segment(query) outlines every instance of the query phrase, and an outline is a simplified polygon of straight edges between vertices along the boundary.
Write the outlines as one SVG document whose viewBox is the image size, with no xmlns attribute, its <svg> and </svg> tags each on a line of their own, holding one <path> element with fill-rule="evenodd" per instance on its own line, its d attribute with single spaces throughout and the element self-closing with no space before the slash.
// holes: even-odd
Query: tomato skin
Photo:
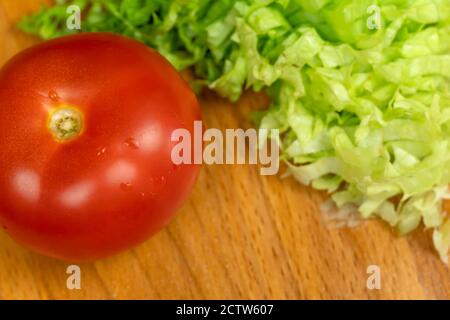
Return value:
<svg viewBox="0 0 450 320">
<path fill-rule="evenodd" d="M 86 33 L 48 41 L 26 50 L 14 57 L 0 72 L 0 223 L 10 236 L 26 246 L 42 254 L 60 259 L 74 261 L 93 260 L 115 254 L 140 243 L 164 227 L 188 196 L 200 169 L 199 165 L 185 165 L 175 166 L 171 160 L 171 150 L 175 143 L 170 140 L 174 129 L 185 128 L 193 134 L 194 121 L 201 119 L 198 103 L 194 94 L 168 62 L 156 52 L 139 43 L 121 36 L 104 33 Z M 47 128 L 49 113 L 63 104 L 77 108 L 83 115 L 83 131 L 77 138 L 63 143 L 55 140 Z"/>
</svg>

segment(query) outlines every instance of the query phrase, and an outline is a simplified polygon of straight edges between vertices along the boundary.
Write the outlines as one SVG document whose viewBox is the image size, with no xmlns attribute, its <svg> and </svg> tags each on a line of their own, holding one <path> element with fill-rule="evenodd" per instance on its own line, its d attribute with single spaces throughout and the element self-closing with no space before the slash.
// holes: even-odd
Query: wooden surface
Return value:
<svg viewBox="0 0 450 320">
<path fill-rule="evenodd" d="M 286 299 L 399 299 L 450 299 L 450 270 L 442 264 L 432 249 L 429 233 L 419 231 L 407 238 L 397 239 L 390 229 L 376 221 L 368 222 L 356 229 L 330 230 L 321 219 L 319 208 L 324 196 L 289 179 L 260 176 L 257 166 L 205 166 L 191 197 L 171 224 L 164 230 L 141 246 L 115 257 L 93 263 L 81 264 L 81 290 L 67 290 L 66 284 L 68 264 L 40 256 L 30 252 L 15 243 L 4 233 L 0 231 L 0 299 L 7 299 L 185 299 L 234 299 L 239 298 Z M 235 106 L 209 93 L 205 93 L 201 99 L 205 122 L 209 127 L 230 128 L 251 126 L 246 117 L 252 109 L 267 105 L 267 98 L 249 93 Z M 14 24 L 20 16 L 37 8 L 42 1 L 30 0 L 0 0 L 0 65 L 18 51 L 36 41 L 15 30 Z M 368 290 L 366 286 L 368 265 L 379 265 L 381 272 L 381 290 Z"/>
</svg>

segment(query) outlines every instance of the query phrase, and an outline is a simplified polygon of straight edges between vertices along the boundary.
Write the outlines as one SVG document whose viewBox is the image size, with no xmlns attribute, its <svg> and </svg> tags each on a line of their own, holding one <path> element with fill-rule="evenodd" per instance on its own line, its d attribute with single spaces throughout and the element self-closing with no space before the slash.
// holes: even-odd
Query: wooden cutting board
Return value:
<svg viewBox="0 0 450 320">
<path fill-rule="evenodd" d="M 68 264 L 34 254 L 14 242 L 4 233 L 0 231 L 0 299 L 248 299 L 450 299 L 450 271 L 440 261 L 433 250 L 429 232 L 419 231 L 406 238 L 397 238 L 389 228 L 377 221 L 370 221 L 357 228 L 332 230 L 322 221 L 319 208 L 326 196 L 303 186 L 291 179 L 283 179 L 278 176 L 262 177 L 255 166 L 205 166 L 190 198 L 169 226 L 147 242 L 118 256 L 92 263 L 81 264 L 81 290 L 69 290 L 66 286 Z M 200 98 L 205 121 L 208 127 L 226 128 L 249 127 L 248 114 L 253 110 L 266 106 L 268 102 L 264 96 L 248 93 L 235 106 L 207 92 Z M 15 30 L 14 25 L 21 16 L 34 10 L 47 1 L 25 0 L 0 0 L 0 65 L 17 52 L 37 41 Z M 381 289 L 367 289 L 368 269 L 372 264 L 378 266 L 381 274 Z"/>
</svg>

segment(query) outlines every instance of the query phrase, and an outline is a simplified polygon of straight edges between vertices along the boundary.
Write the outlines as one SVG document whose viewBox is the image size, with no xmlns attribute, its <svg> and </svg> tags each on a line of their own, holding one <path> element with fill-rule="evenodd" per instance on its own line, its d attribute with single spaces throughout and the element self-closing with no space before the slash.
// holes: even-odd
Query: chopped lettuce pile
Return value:
<svg viewBox="0 0 450 320">
<path fill-rule="evenodd" d="M 83 11 L 82 31 L 111 31 L 135 38 L 158 50 L 178 69 L 193 67 L 198 79 L 221 95 L 235 102 L 245 89 L 264 90 L 272 97 L 272 106 L 257 118 L 260 127 L 280 129 L 283 134 L 281 141 L 282 159 L 288 164 L 290 173 L 302 183 L 321 190 L 327 190 L 338 207 L 355 206 L 363 218 L 378 216 L 404 234 L 416 229 L 422 222 L 426 228 L 433 229 L 433 241 L 443 261 L 447 262 L 450 245 L 450 217 L 442 210 L 443 199 L 449 196 L 450 167 L 450 0 L 160 0 L 59 0 L 55 6 L 42 9 L 39 13 L 26 18 L 19 24 L 22 29 L 47 39 L 75 32 L 66 29 L 67 5 L 76 3 Z"/>
</svg>

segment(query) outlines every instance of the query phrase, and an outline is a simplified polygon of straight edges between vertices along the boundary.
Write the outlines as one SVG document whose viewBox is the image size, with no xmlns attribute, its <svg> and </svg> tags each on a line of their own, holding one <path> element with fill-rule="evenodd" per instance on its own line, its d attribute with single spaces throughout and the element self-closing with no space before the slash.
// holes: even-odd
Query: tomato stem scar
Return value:
<svg viewBox="0 0 450 320">
<path fill-rule="evenodd" d="M 53 110 L 50 114 L 48 120 L 48 129 L 55 139 L 59 142 L 67 142 L 77 137 L 81 134 L 83 127 L 83 117 L 81 112 L 75 108 L 67 106 L 62 106 Z"/>
</svg>

